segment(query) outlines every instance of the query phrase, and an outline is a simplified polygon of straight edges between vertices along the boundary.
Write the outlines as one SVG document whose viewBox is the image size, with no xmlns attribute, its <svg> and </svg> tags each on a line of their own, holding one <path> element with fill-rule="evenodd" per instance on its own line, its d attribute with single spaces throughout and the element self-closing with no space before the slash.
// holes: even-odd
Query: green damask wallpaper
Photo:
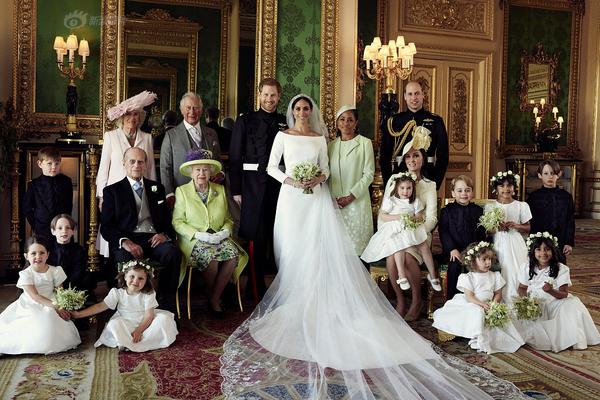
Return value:
<svg viewBox="0 0 600 400">
<path fill-rule="evenodd" d="M 376 81 L 368 78 L 365 73 L 362 76 L 364 84 L 362 90 L 362 99 L 357 104 L 359 115 L 359 127 L 360 131 L 363 135 L 372 139 L 375 137 L 377 126 L 375 119 L 375 113 L 377 105 L 376 96 Z M 377 1 L 371 0 L 359 0 L 358 5 L 358 34 L 359 44 L 362 40 L 363 46 L 370 44 L 377 33 Z M 362 60 L 362 54 L 358 54 L 359 59 Z M 364 67 L 364 62 L 361 62 L 361 67 Z"/>
<path fill-rule="evenodd" d="M 207 7 L 177 6 L 173 6 L 160 3 L 159 8 L 167 10 L 175 17 L 179 17 L 183 16 L 201 25 L 201 29 L 198 36 L 198 46 L 196 90 L 203 100 L 204 108 L 218 106 L 219 84 L 220 53 L 221 43 L 221 10 Z M 153 8 L 157 8 L 156 4 L 135 3 L 131 1 L 126 3 L 126 14 L 132 11 L 143 13 L 147 10 Z"/>
<path fill-rule="evenodd" d="M 278 10 L 276 62 L 276 79 L 282 84 L 282 93 L 279 110 L 285 112 L 291 98 L 299 93 L 305 93 L 318 102 L 320 94 L 320 6 L 320 1 L 314 0 L 278 0 Z"/>
<path fill-rule="evenodd" d="M 559 114 L 564 117 L 563 134 L 559 144 L 566 144 L 568 114 L 569 72 L 571 44 L 571 31 L 572 13 L 568 11 L 547 10 L 534 8 L 510 6 L 509 13 L 509 20 L 507 82 L 506 145 L 528 145 L 533 144 L 533 114 L 519 111 L 520 100 L 517 91 L 517 82 L 520 76 L 520 55 L 523 48 L 530 52 L 534 52 L 536 44 L 540 41 L 544 46 L 544 51 L 551 54 L 555 52 L 559 53 L 559 64 L 557 72 L 557 77 L 560 84 L 560 91 L 558 95 L 558 102 Z"/>
<path fill-rule="evenodd" d="M 55 36 L 63 36 L 65 41 L 70 33 L 77 34 L 78 40 L 85 39 L 89 42 L 90 50 L 90 55 L 87 59 L 86 73 L 84 81 L 76 80 L 78 96 L 78 114 L 99 115 L 99 91 L 101 23 L 102 25 L 100 2 L 96 0 L 62 0 L 59 7 L 56 2 L 37 0 L 37 24 L 35 54 L 35 111 L 39 113 L 66 113 L 66 88 L 68 84 L 68 79 L 61 76 L 56 65 L 56 54 L 53 48 Z M 81 59 L 75 52 L 77 66 Z M 69 56 L 65 56 L 63 60 L 66 65 Z"/>
</svg>

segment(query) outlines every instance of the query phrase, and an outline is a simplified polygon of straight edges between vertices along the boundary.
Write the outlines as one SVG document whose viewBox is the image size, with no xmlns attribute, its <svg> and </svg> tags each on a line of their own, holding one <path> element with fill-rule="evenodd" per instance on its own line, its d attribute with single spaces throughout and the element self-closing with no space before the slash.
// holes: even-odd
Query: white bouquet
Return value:
<svg viewBox="0 0 600 400">
<path fill-rule="evenodd" d="M 500 224 L 504 219 L 504 211 L 499 207 L 493 207 L 487 211 L 480 217 L 478 226 L 482 226 L 487 232 L 491 232 L 496 230 L 499 228 Z"/>
<path fill-rule="evenodd" d="M 419 227 L 422 223 L 421 221 L 417 220 L 416 216 L 408 214 L 401 214 L 401 216 L 400 220 L 402 223 L 404 228 L 408 230 L 414 230 Z"/>
<path fill-rule="evenodd" d="M 295 180 L 303 182 L 308 181 L 322 174 L 319 166 L 309 161 L 305 161 L 298 164 L 294 167 L 292 172 L 292 176 Z M 308 194 L 312 194 L 313 190 L 310 188 L 305 188 L 302 193 Z"/>
<path fill-rule="evenodd" d="M 534 320 L 540 317 L 542 313 L 539 300 L 537 298 L 526 296 L 517 296 L 514 298 L 513 309 L 516 315 L 519 320 Z"/>
<path fill-rule="evenodd" d="M 55 299 L 53 302 L 58 308 L 63 309 L 69 311 L 79 310 L 84 306 L 85 302 L 87 296 L 84 291 L 73 289 L 69 285 L 68 289 L 61 288 L 57 288 Z"/>
<path fill-rule="evenodd" d="M 484 319 L 484 325 L 489 328 L 502 327 L 508 323 L 509 319 L 509 309 L 507 305 L 503 303 L 498 303 L 494 301 L 490 301 L 490 308 L 486 311 Z"/>
</svg>

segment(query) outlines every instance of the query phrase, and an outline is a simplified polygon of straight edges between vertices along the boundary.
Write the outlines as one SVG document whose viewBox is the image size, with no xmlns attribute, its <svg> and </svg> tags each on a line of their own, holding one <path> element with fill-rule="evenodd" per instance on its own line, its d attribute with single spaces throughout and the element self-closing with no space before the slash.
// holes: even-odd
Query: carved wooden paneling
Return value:
<svg viewBox="0 0 600 400">
<path fill-rule="evenodd" d="M 415 31 L 448 35 L 479 38 L 493 40 L 494 0 L 401 0 L 402 9 L 399 14 L 400 18 L 398 25 L 401 31 Z"/>
<path fill-rule="evenodd" d="M 448 92 L 449 93 L 447 129 L 451 154 L 471 155 L 472 133 L 472 112 L 471 108 L 473 92 L 472 89 L 473 71 L 466 69 L 450 68 L 449 73 L 450 76 Z"/>
<path fill-rule="evenodd" d="M 423 107 L 428 110 L 435 112 L 436 101 L 435 94 L 436 96 L 437 66 L 435 65 L 415 64 L 410 80 L 419 82 L 423 88 L 424 98 Z M 406 105 L 399 94 L 399 100 L 402 102 L 404 109 Z M 399 93 L 403 94 L 403 88 Z"/>
</svg>

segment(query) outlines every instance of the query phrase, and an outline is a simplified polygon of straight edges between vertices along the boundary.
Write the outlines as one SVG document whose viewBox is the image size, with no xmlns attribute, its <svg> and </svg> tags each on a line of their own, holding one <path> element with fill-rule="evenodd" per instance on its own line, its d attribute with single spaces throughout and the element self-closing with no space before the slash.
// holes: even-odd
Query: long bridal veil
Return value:
<svg viewBox="0 0 600 400">
<path fill-rule="evenodd" d="M 313 194 L 304 194 L 300 190 L 284 184 L 281 189 L 274 232 L 274 250 L 279 271 L 264 297 L 250 316 L 225 342 L 221 359 L 222 390 L 226 398 L 245 399 L 404 399 L 459 399 L 520 398 L 518 390 L 511 384 L 495 378 L 480 368 L 470 366 L 451 357 L 445 360 L 433 349 L 432 344 L 413 331 L 398 314 L 372 280 L 354 251 L 338 210 L 334 207 L 327 185 L 316 186 Z M 296 155 L 310 143 L 326 143 L 313 137 L 296 137 L 280 133 L 287 142 L 286 154 Z M 293 165 L 293 160 L 285 159 L 287 166 Z M 270 164 L 278 165 L 280 160 L 270 160 Z M 483 390 L 468 380 L 477 381 Z M 487 393 L 502 393 L 492 397 Z"/>
</svg>

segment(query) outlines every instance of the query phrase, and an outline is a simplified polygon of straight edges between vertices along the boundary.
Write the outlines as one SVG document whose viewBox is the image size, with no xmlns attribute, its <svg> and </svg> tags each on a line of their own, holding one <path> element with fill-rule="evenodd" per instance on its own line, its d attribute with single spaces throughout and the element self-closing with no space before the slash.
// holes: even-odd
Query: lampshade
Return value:
<svg viewBox="0 0 600 400">
<path fill-rule="evenodd" d="M 382 45 L 380 37 L 375 37 L 371 45 L 373 45 L 371 46 L 377 49 L 380 49 Z"/>
<path fill-rule="evenodd" d="M 396 40 L 396 43 L 399 48 L 404 47 L 405 45 L 404 37 L 400 35 L 399 35 Z"/>
<path fill-rule="evenodd" d="M 66 44 L 63 37 L 61 36 L 56 36 L 54 42 L 54 46 L 52 47 L 56 50 L 60 49 L 64 49 L 66 48 Z"/>
<path fill-rule="evenodd" d="M 76 35 L 72 34 L 68 37 L 66 44 L 66 48 L 69 50 L 77 50 L 78 48 L 78 44 Z"/>
<path fill-rule="evenodd" d="M 370 59 L 371 49 L 371 45 L 367 45 L 364 49 L 363 58 L 365 61 Z"/>
<path fill-rule="evenodd" d="M 411 55 L 415 55 L 417 52 L 416 47 L 414 43 L 415 42 L 411 42 L 408 44 L 409 50 L 410 48 L 410 53 Z"/>
<path fill-rule="evenodd" d="M 89 56 L 90 52 L 89 49 L 89 45 L 87 41 L 88 40 L 82 39 L 79 44 L 79 49 L 78 54 L 81 56 Z"/>
</svg>

